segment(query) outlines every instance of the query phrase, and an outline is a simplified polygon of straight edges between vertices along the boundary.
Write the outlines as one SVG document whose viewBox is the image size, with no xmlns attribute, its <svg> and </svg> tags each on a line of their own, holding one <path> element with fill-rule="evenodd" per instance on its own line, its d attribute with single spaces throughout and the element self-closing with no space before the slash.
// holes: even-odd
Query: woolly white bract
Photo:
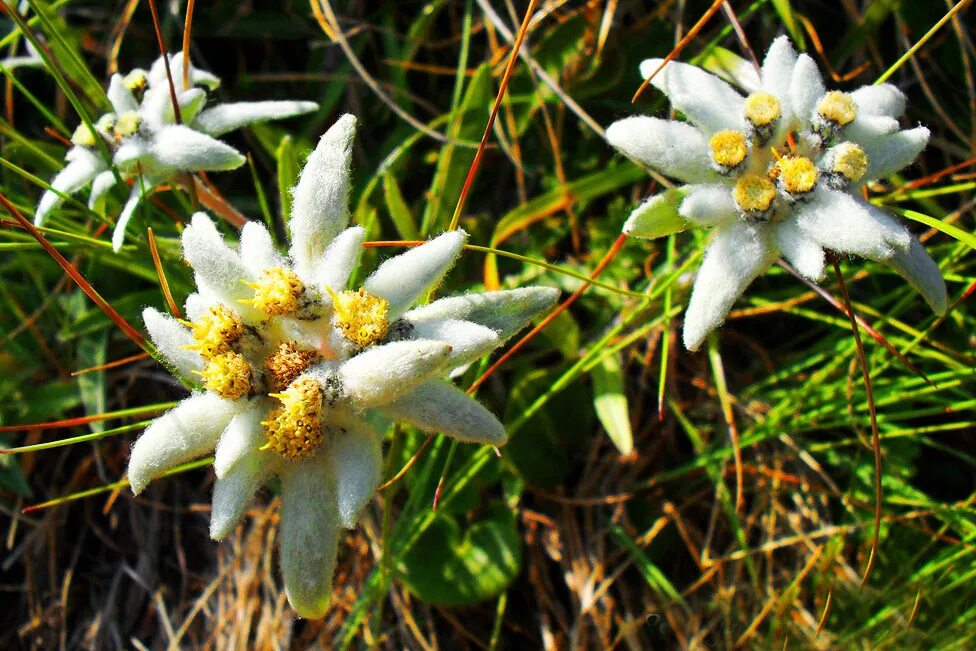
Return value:
<svg viewBox="0 0 976 651">
<path fill-rule="evenodd" d="M 169 58 L 180 114 L 178 122 L 163 58 L 159 58 L 148 72 L 137 68 L 125 76 L 113 74 L 107 93 L 113 110 L 94 123 L 96 134 L 82 123 L 72 137 L 73 146 L 66 154 L 67 165 L 51 182 L 51 189 L 43 194 L 35 213 L 35 223 L 41 226 L 66 197 L 92 184 L 88 207 L 94 208 L 118 180 L 133 182 L 130 195 L 118 218 L 112 239 L 115 252 L 121 248 L 127 226 L 143 196 L 186 173 L 236 169 L 247 159 L 239 152 L 216 137 L 250 124 L 300 115 L 317 109 L 317 103 L 304 101 L 272 101 L 229 103 L 206 106 L 209 92 L 221 83 L 214 75 L 189 65 L 189 87 L 183 88 L 184 64 L 182 52 Z M 111 155 L 111 163 L 104 156 L 99 139 Z"/>
<path fill-rule="evenodd" d="M 276 251 L 268 231 L 259 223 L 245 225 L 238 250 L 227 245 L 207 215 L 197 213 L 183 235 L 183 254 L 195 271 L 198 290 L 186 300 L 187 322 L 180 322 L 151 308 L 144 311 L 145 326 L 159 351 L 178 373 L 201 375 L 204 387 L 155 420 L 133 446 L 127 475 L 135 494 L 169 468 L 214 451 L 216 476 L 211 521 L 211 537 L 221 540 L 237 523 L 258 487 L 274 475 L 281 478 L 281 567 L 289 603 L 304 617 L 318 617 L 327 611 L 339 530 L 353 525 L 381 479 L 381 436 L 367 422 L 375 412 L 430 432 L 441 432 L 463 441 L 501 445 L 507 440 L 502 424 L 478 402 L 442 378 L 496 348 L 555 302 L 557 290 L 539 287 L 448 297 L 413 309 L 411 305 L 437 284 L 459 256 L 467 234 L 452 231 L 385 261 L 357 289 L 346 289 L 361 250 L 364 229 L 347 225 L 350 152 L 356 119 L 346 114 L 321 139 L 294 188 L 289 255 Z"/>
<path fill-rule="evenodd" d="M 905 96 L 892 85 L 865 86 L 850 93 L 827 91 L 814 61 L 806 54 L 797 55 L 787 37 L 779 37 L 771 46 L 758 75 L 750 66 L 737 66 L 736 82 L 746 95 L 712 74 L 691 65 L 670 61 L 650 82 L 664 93 L 689 122 L 670 121 L 651 117 L 631 117 L 613 123 L 606 132 L 612 145 L 664 174 L 686 184 L 651 198 L 633 211 L 623 229 L 628 236 L 652 238 L 682 230 L 690 223 L 717 230 L 701 264 L 685 315 L 683 337 L 686 348 L 696 351 L 710 332 L 722 324 L 735 299 L 782 254 L 803 276 L 817 282 L 824 276 L 825 250 L 861 256 L 888 264 L 918 290 L 937 314 L 947 310 L 947 292 L 938 266 L 905 227 L 861 197 L 864 183 L 892 174 L 910 164 L 928 143 L 929 131 L 924 126 L 900 131 L 897 119 L 905 110 Z M 658 70 L 663 60 L 645 60 L 640 67 L 645 79 Z"/>
</svg>

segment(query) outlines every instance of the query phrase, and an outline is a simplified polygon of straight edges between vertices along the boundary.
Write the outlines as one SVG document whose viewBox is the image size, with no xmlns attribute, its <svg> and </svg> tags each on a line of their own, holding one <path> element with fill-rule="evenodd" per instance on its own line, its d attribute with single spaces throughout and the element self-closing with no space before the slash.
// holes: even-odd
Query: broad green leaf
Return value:
<svg viewBox="0 0 976 651">
<path fill-rule="evenodd" d="M 297 182 L 301 167 L 299 156 L 291 136 L 286 135 L 280 141 L 275 154 L 277 166 L 277 179 L 282 218 L 286 224 L 291 213 L 292 198 L 291 189 Z"/>
<path fill-rule="evenodd" d="M 723 47 L 717 46 L 708 51 L 704 56 L 697 59 L 698 65 L 728 82 L 741 88 L 752 88 L 758 85 L 759 81 L 758 74 L 753 64 L 735 53 Z"/>
<path fill-rule="evenodd" d="M 628 455 L 633 449 L 633 439 L 627 400 L 624 390 L 623 369 L 618 354 L 604 356 L 599 364 L 593 368 L 592 374 L 594 390 L 594 406 L 597 416 L 614 444 L 622 455 Z"/>
<path fill-rule="evenodd" d="M 646 239 L 653 239 L 680 232 L 687 228 L 687 221 L 678 213 L 678 209 L 684 197 L 684 189 L 680 187 L 667 190 L 645 201 L 632 212 L 623 229 L 628 236 Z"/>
<path fill-rule="evenodd" d="M 404 199 L 396 180 L 390 172 L 383 174 L 383 185 L 385 201 L 392 220 L 401 238 L 407 240 L 416 240 L 419 236 L 414 218 Z"/>
<path fill-rule="evenodd" d="M 418 598 L 427 603 L 451 606 L 471 605 L 495 596 L 504 590 L 518 574 L 521 563 L 521 544 L 516 522 L 516 512 L 499 502 L 494 502 L 486 510 L 485 517 L 474 521 L 460 521 L 439 511 L 434 520 L 411 548 L 399 561 L 397 570 L 401 579 Z"/>
</svg>

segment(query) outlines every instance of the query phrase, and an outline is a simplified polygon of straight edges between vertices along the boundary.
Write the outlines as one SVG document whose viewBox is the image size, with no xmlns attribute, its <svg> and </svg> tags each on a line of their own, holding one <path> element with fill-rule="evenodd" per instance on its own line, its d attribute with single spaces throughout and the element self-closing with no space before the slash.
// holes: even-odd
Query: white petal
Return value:
<svg viewBox="0 0 976 651">
<path fill-rule="evenodd" d="M 858 111 L 873 115 L 897 118 L 904 114 L 906 106 L 906 97 L 898 88 L 890 84 L 886 84 L 864 86 L 852 92 L 851 96 L 855 101 Z"/>
<path fill-rule="evenodd" d="M 422 245 L 408 250 L 387 260 L 374 271 L 365 281 L 364 286 L 368 292 L 384 298 L 390 302 L 390 319 L 395 319 L 408 309 L 419 297 L 429 289 L 435 287 L 457 259 L 467 238 L 467 234 L 461 229 L 444 233 Z"/>
<path fill-rule="evenodd" d="M 931 132 L 923 126 L 908 130 L 901 131 L 863 146 L 869 158 L 869 169 L 866 175 L 866 179 L 876 179 L 885 178 L 911 164 L 926 146 Z"/>
<path fill-rule="evenodd" d="M 183 125 L 170 125 L 162 128 L 154 135 L 150 148 L 150 154 L 156 164 L 169 168 L 174 172 L 180 171 L 221 171 L 235 169 L 246 163 L 246 158 L 235 149 L 224 143 Z"/>
<path fill-rule="evenodd" d="M 77 151 L 68 165 L 61 170 L 50 183 L 52 189 L 45 192 L 40 201 L 36 210 L 34 220 L 35 224 L 40 226 L 44 224 L 49 214 L 64 201 L 61 194 L 70 195 L 82 188 L 93 180 L 99 172 L 105 169 L 105 165 L 97 155 L 81 147 L 75 147 L 68 153 Z"/>
<path fill-rule="evenodd" d="M 292 239 L 290 255 L 295 264 L 297 273 L 302 277 L 311 277 L 314 267 L 330 242 L 346 227 L 349 217 L 348 208 L 349 174 L 352 140 L 355 132 L 356 117 L 346 114 L 339 119 L 322 137 L 303 168 L 297 185 L 293 190 L 292 214 L 289 224 Z"/>
<path fill-rule="evenodd" d="M 395 420 L 405 422 L 425 431 L 445 434 L 463 442 L 481 443 L 499 446 L 506 442 L 507 437 L 503 426 L 494 415 L 476 400 L 450 383 L 438 379 L 425 383 L 400 399 L 381 408 Z"/>
<path fill-rule="evenodd" d="M 383 465 L 381 437 L 369 424 L 357 418 L 335 433 L 326 453 L 336 485 L 339 518 L 342 526 L 349 529 L 354 528 L 364 507 L 368 504 L 381 480 Z"/>
<path fill-rule="evenodd" d="M 780 35 L 770 46 L 763 61 L 761 74 L 763 90 L 775 96 L 780 102 L 783 115 L 790 115 L 790 109 L 789 102 L 793 71 L 797 61 L 797 55 L 788 37 Z"/>
<path fill-rule="evenodd" d="M 254 496 L 256 492 L 270 475 L 270 468 L 268 464 L 263 463 L 263 453 L 253 452 L 242 459 L 225 475 L 216 479 L 214 484 L 210 526 L 210 537 L 214 540 L 221 540 L 237 525 Z"/>
<path fill-rule="evenodd" d="M 362 243 L 365 238 L 365 229 L 359 226 L 348 228 L 339 233 L 326 248 L 321 260 L 315 267 L 313 283 L 321 288 L 328 287 L 337 292 L 346 288 L 352 272 L 355 268 L 362 250 Z"/>
<path fill-rule="evenodd" d="M 668 176 L 686 182 L 706 182 L 718 180 L 720 176 L 712 169 L 707 139 L 696 127 L 683 123 L 642 116 L 636 116 L 617 121 L 609 126 L 606 133 L 607 141 L 616 148 Z"/>
<path fill-rule="evenodd" d="M 345 394 L 360 406 L 365 407 L 377 406 L 396 399 L 430 377 L 445 372 L 452 348 L 443 342 L 426 340 L 406 340 L 373 347 L 351 358 L 340 367 L 339 374 Z"/>
<path fill-rule="evenodd" d="M 145 309 L 142 314 L 146 329 L 153 343 L 166 360 L 175 367 L 180 374 L 187 376 L 194 371 L 202 371 L 204 366 L 204 360 L 197 352 L 186 348 L 195 342 L 189 329 L 181 324 L 174 318 L 150 307 Z"/>
<path fill-rule="evenodd" d="M 114 172 L 110 170 L 99 173 L 92 182 L 92 187 L 90 192 L 88 205 L 90 209 L 94 209 L 100 200 L 116 183 L 116 178 Z"/>
<path fill-rule="evenodd" d="M 894 254 L 895 247 L 905 248 L 909 245 L 908 233 L 904 228 L 879 211 L 844 192 L 822 188 L 818 188 L 810 203 L 802 204 L 796 211 L 796 224 L 809 238 L 823 247 L 841 253 L 854 254 L 876 260 L 885 260 Z"/>
<path fill-rule="evenodd" d="M 208 312 L 210 307 L 214 306 L 220 302 L 219 298 L 214 294 L 205 288 L 198 288 L 198 291 L 188 295 L 184 305 L 184 310 L 187 319 L 194 322 L 198 321 Z"/>
<path fill-rule="evenodd" d="M 691 351 L 697 351 L 708 334 L 721 325 L 736 300 L 754 279 L 767 269 L 778 253 L 768 240 L 767 234 L 763 226 L 740 222 L 735 222 L 718 230 L 715 239 L 706 252 L 697 276 L 685 315 L 683 330 L 683 338 L 686 348 Z"/>
<path fill-rule="evenodd" d="M 795 116 L 803 125 L 808 124 L 812 119 L 817 102 L 822 98 L 826 91 L 822 77 L 814 60 L 805 53 L 801 53 L 797 59 L 793 71 L 790 88 L 790 105 Z"/>
<path fill-rule="evenodd" d="M 266 436 L 261 422 L 268 412 L 269 408 L 266 400 L 251 400 L 247 407 L 235 416 L 226 427 L 216 445 L 214 465 L 215 474 L 219 478 L 223 477 L 241 461 L 246 455 L 258 452 L 259 448 L 266 442 Z"/>
<path fill-rule="evenodd" d="M 679 212 L 682 216 L 699 224 L 705 226 L 715 225 L 738 218 L 739 214 L 734 202 L 730 188 L 722 184 L 686 185 L 686 195 L 679 208 Z"/>
<path fill-rule="evenodd" d="M 150 154 L 150 144 L 142 138 L 137 136 L 126 139 L 116 150 L 113 156 L 113 161 L 115 165 L 128 172 L 137 173 L 138 171 L 135 164 L 147 158 Z"/>
<path fill-rule="evenodd" d="M 462 366 L 478 359 L 501 345 L 502 341 L 494 330 L 470 321 L 462 320 L 449 319 L 428 321 L 414 324 L 411 338 L 441 341 L 450 345 L 453 349 L 449 359 L 452 366 Z"/>
<path fill-rule="evenodd" d="M 799 228 L 794 219 L 787 219 L 773 228 L 774 241 L 784 257 L 792 264 L 800 274 L 813 281 L 818 282 L 823 278 L 825 263 L 825 253 L 822 247 L 811 239 Z"/>
<path fill-rule="evenodd" d="M 189 76 L 191 86 L 202 86 L 211 90 L 216 89 L 220 83 L 220 79 L 211 73 L 195 67 L 191 63 Z M 158 85 L 168 89 L 168 81 L 162 55 L 152 65 L 148 74 L 148 82 L 150 86 Z M 170 55 L 170 72 L 176 89 L 182 89 L 184 60 L 182 51 Z"/>
<path fill-rule="evenodd" d="M 118 74 L 113 74 L 111 78 L 107 94 L 109 100 L 116 114 L 134 111 L 138 110 L 138 103 L 130 90 L 125 86 L 122 76 Z"/>
<path fill-rule="evenodd" d="M 672 61 L 653 77 L 650 83 L 668 95 L 672 105 L 686 116 L 688 120 L 709 134 L 725 129 L 740 129 L 742 110 L 744 99 L 731 86 L 717 77 L 695 66 L 678 62 Z M 663 59 L 648 59 L 639 64 L 641 75 L 646 79 L 660 67 Z"/>
<path fill-rule="evenodd" d="M 331 598 L 333 573 L 336 557 L 339 522 L 335 480 L 329 473 L 324 460 L 325 455 L 319 455 L 302 463 L 282 476 L 282 506 L 280 520 L 280 565 L 288 600 L 299 616 L 312 619 L 324 616 Z"/>
<path fill-rule="evenodd" d="M 178 93 L 178 99 L 181 109 L 181 120 L 183 124 L 194 124 L 199 112 L 202 110 L 207 100 L 207 92 L 199 88 L 194 88 Z M 172 122 L 175 122 L 175 111 L 174 113 Z M 193 125 L 193 130 L 198 130 Z"/>
<path fill-rule="evenodd" d="M 318 110 L 318 103 L 303 101 L 264 101 L 262 102 L 243 102 L 219 104 L 200 113 L 192 126 L 196 129 L 215 137 L 254 123 L 284 119 Z"/>
<path fill-rule="evenodd" d="M 628 217 L 622 228 L 622 233 L 628 236 L 646 239 L 653 239 L 684 231 L 688 226 L 688 222 L 679 212 L 681 203 L 684 199 L 686 186 L 671 188 L 650 197 L 635 208 Z"/>
<path fill-rule="evenodd" d="M 197 274 L 198 284 L 213 292 L 229 305 L 237 309 L 244 307 L 238 304 L 239 300 L 249 298 L 252 292 L 241 281 L 249 276 L 238 254 L 227 246 L 211 220 L 205 213 L 199 212 L 194 214 L 190 225 L 183 231 L 182 240 L 184 257 Z"/>
<path fill-rule="evenodd" d="M 123 245 L 128 225 L 134 215 L 142 197 L 142 185 L 138 178 L 132 187 L 128 198 L 117 220 L 116 226 L 113 231 L 112 241 L 113 251 L 118 252 Z"/>
<path fill-rule="evenodd" d="M 532 319 L 553 307 L 559 294 L 558 289 L 546 287 L 527 287 L 518 289 L 468 294 L 443 298 L 427 305 L 418 307 L 404 314 L 403 318 L 418 326 L 422 324 L 449 319 L 456 319 L 470 321 L 494 330 L 502 343 L 523 329 Z"/>
<path fill-rule="evenodd" d="M 843 137 L 863 146 L 869 146 L 882 142 L 899 130 L 899 125 L 896 119 L 885 116 L 878 116 L 859 113 L 852 122 L 843 128 Z"/>
<path fill-rule="evenodd" d="M 926 251 L 918 239 L 913 236 L 907 249 L 898 251 L 885 262 L 914 287 L 922 296 L 936 314 L 944 315 L 948 308 L 948 298 L 946 286 L 939 267 Z"/>
<path fill-rule="evenodd" d="M 264 269 L 286 266 L 286 258 L 277 252 L 270 234 L 264 224 L 250 220 L 244 226 L 240 235 L 240 258 L 242 263 L 249 271 L 252 278 L 257 278 Z"/>
<path fill-rule="evenodd" d="M 127 474 L 134 494 L 140 494 L 152 479 L 176 466 L 212 452 L 220 434 L 234 415 L 239 411 L 242 405 L 220 398 L 212 394 L 204 393 L 194 395 L 182 401 L 174 408 L 154 420 L 132 447 Z"/>
</svg>

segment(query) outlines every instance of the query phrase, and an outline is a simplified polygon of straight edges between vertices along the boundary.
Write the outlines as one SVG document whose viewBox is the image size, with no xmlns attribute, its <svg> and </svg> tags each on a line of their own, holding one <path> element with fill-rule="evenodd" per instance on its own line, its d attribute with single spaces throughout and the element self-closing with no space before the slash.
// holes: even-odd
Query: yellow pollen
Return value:
<svg viewBox="0 0 976 651">
<path fill-rule="evenodd" d="M 819 177 L 819 171 L 813 162 L 808 158 L 800 156 L 788 156 L 778 160 L 776 164 L 779 179 L 786 191 L 791 194 L 803 194 L 809 192 L 815 187 Z"/>
<path fill-rule="evenodd" d="M 869 158 L 865 151 L 859 145 L 849 142 L 845 142 L 835 147 L 832 164 L 832 171 L 840 175 L 851 182 L 859 182 L 865 175 L 869 165 Z"/>
<path fill-rule="evenodd" d="M 206 359 L 213 359 L 218 356 L 231 351 L 231 346 L 244 336 L 245 330 L 244 325 L 239 316 L 224 305 L 217 305 L 210 308 L 207 314 L 202 317 L 198 322 L 190 324 L 195 343 L 187 347 L 198 351 Z"/>
<path fill-rule="evenodd" d="M 763 127 L 769 125 L 781 117 L 781 107 L 777 98 L 771 94 L 760 91 L 751 94 L 746 98 L 744 106 L 744 114 L 747 120 L 756 127 Z"/>
<path fill-rule="evenodd" d="M 819 102 L 817 108 L 817 113 L 826 120 L 840 126 L 845 126 L 854 120 L 856 116 L 856 105 L 853 99 L 849 94 L 838 91 L 830 91 Z"/>
<path fill-rule="evenodd" d="M 733 197 L 738 208 L 746 213 L 757 212 L 764 212 L 770 208 L 776 195 L 775 185 L 768 179 L 762 176 L 749 174 L 744 176 L 738 180 L 733 191 Z"/>
<path fill-rule="evenodd" d="M 723 130 L 714 134 L 709 141 L 709 147 L 713 161 L 718 165 L 725 168 L 735 168 L 744 161 L 748 153 L 747 141 L 745 135 L 737 131 L 731 130 Z"/>
<path fill-rule="evenodd" d="M 260 280 L 256 283 L 245 283 L 254 290 L 254 298 L 243 302 L 253 305 L 257 309 L 271 316 L 287 315 L 296 312 L 300 306 L 300 300 L 304 291 L 304 285 L 295 273 L 291 270 L 279 267 L 266 269 L 262 272 Z"/>
<path fill-rule="evenodd" d="M 345 338 L 360 347 L 364 348 L 386 337 L 389 326 L 388 316 L 389 304 L 387 300 L 370 294 L 362 287 L 357 291 L 344 291 L 338 294 L 326 286 L 326 289 L 333 300 L 335 314 L 333 323 L 342 333 Z"/>
<path fill-rule="evenodd" d="M 126 75 L 123 79 L 123 85 L 139 99 L 140 96 L 146 88 L 148 83 L 146 72 L 141 69 L 135 69 Z"/>
<path fill-rule="evenodd" d="M 85 147 L 94 147 L 96 143 L 95 137 L 91 130 L 83 123 L 76 128 L 71 137 L 71 142 L 75 145 Z"/>
<path fill-rule="evenodd" d="M 122 138 L 134 135 L 138 130 L 142 122 L 142 118 L 137 112 L 131 111 L 121 114 L 117 119 L 114 126 L 114 133 L 117 138 Z"/>
<path fill-rule="evenodd" d="M 218 355 L 207 361 L 203 371 L 198 373 L 203 378 L 205 387 L 210 391 L 224 398 L 235 400 L 247 395 L 251 389 L 251 367 L 242 355 L 232 351 Z"/>
<path fill-rule="evenodd" d="M 268 419 L 262 422 L 268 437 L 267 444 L 260 449 L 270 449 L 290 460 L 299 460 L 314 454 L 323 442 L 323 403 L 324 393 L 320 384 L 311 378 L 304 378 L 296 381 L 283 392 L 271 395 L 281 401 L 281 406 L 270 413 Z"/>
<path fill-rule="evenodd" d="M 264 366 L 266 383 L 270 391 L 282 391 L 304 372 L 319 356 L 317 351 L 300 349 L 295 342 L 290 341 L 281 343 L 275 353 L 266 360 Z"/>
</svg>

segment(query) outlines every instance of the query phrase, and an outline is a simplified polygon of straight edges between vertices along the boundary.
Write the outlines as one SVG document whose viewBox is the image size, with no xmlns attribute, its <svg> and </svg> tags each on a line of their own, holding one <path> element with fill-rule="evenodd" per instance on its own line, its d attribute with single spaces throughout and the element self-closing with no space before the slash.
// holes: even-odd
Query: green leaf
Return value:
<svg viewBox="0 0 976 651">
<path fill-rule="evenodd" d="M 383 185 L 385 201 L 395 226 L 401 238 L 407 240 L 416 240 L 419 236 L 414 218 L 405 201 L 398 185 L 393 175 L 388 172 L 383 175 Z"/>
<path fill-rule="evenodd" d="M 419 599 L 427 603 L 450 606 L 470 605 L 494 597 L 505 589 L 518 574 L 521 563 L 521 548 L 515 511 L 496 501 L 487 508 L 485 517 L 473 522 L 461 522 L 442 512 L 438 512 L 431 523 L 412 547 L 399 561 L 397 569 L 400 578 Z"/>
<path fill-rule="evenodd" d="M 624 390 L 623 369 L 618 354 L 604 356 L 599 364 L 593 368 L 592 373 L 594 389 L 594 408 L 599 419 L 611 440 L 622 455 L 628 455 L 633 449 L 633 440 L 627 399 Z"/>
<path fill-rule="evenodd" d="M 282 218 L 286 224 L 291 212 L 292 198 L 291 189 L 297 182 L 301 166 L 300 165 L 299 156 L 291 136 L 285 135 L 280 141 L 275 153 L 275 157 L 277 165 L 277 179 Z"/>
<path fill-rule="evenodd" d="M 964 243 L 971 248 L 976 249 L 976 236 L 961 229 L 953 225 L 930 216 L 911 210 L 905 210 L 901 213 L 908 218 L 936 229 L 950 236 L 959 241 Z"/>
<path fill-rule="evenodd" d="M 687 228 L 687 222 L 678 212 L 678 208 L 684 198 L 685 192 L 683 186 L 666 190 L 644 202 L 633 211 L 624 226 L 623 230 L 628 236 L 646 239 L 653 239 L 680 232 Z"/>
<path fill-rule="evenodd" d="M 746 82 L 750 80 L 754 83 L 757 79 L 757 74 L 755 68 L 751 62 L 723 47 L 717 46 L 710 50 L 696 61 L 699 66 L 734 85 L 744 88 L 749 86 Z"/>
</svg>

